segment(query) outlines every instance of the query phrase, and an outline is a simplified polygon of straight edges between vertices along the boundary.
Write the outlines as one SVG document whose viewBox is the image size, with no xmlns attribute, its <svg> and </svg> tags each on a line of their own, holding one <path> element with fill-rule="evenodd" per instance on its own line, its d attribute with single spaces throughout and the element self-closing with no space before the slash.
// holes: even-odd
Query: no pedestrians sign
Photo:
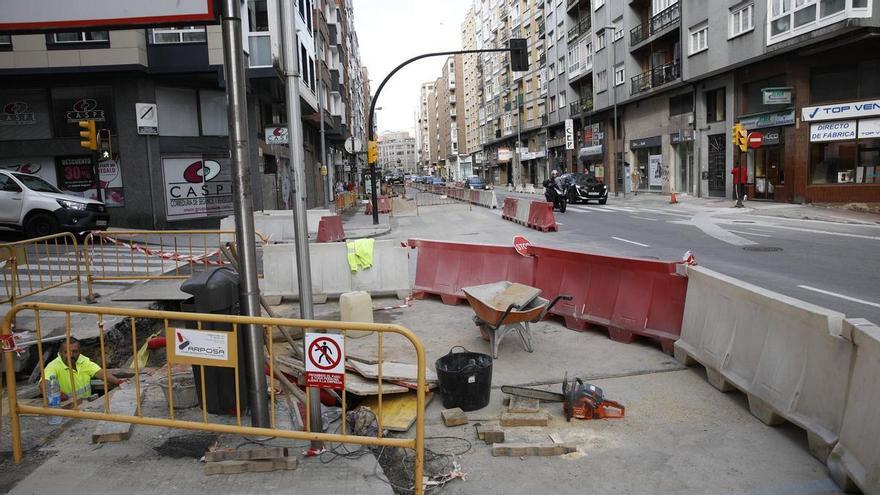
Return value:
<svg viewBox="0 0 880 495">
<path fill-rule="evenodd" d="M 306 333 L 304 341 L 305 353 L 306 358 L 305 367 L 307 386 L 334 389 L 344 389 L 345 368 L 344 339 L 343 335 L 330 334 Z"/>
</svg>

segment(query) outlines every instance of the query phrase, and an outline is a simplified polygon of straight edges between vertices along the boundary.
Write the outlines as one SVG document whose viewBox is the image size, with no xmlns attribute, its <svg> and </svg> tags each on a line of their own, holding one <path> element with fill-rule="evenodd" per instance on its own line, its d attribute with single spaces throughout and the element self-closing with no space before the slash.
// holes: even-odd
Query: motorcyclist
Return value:
<svg viewBox="0 0 880 495">
<path fill-rule="evenodd" d="M 551 203 L 555 203 L 556 197 L 557 197 L 556 182 L 558 175 L 558 171 L 554 169 L 551 172 L 550 177 L 543 182 L 543 186 L 545 190 L 545 198 L 547 202 Z"/>
</svg>

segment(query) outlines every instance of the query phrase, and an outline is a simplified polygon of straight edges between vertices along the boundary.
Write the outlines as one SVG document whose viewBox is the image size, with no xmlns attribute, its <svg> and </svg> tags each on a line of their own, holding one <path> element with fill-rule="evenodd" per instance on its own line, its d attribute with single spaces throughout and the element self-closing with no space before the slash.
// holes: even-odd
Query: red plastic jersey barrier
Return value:
<svg viewBox="0 0 880 495">
<path fill-rule="evenodd" d="M 415 239 L 410 239 L 407 244 L 413 248 L 418 248 L 418 255 L 413 297 L 417 299 L 424 299 L 428 294 L 440 296 L 445 304 L 458 304 L 466 300 L 461 288 L 502 281 L 517 282 L 533 286 L 535 259 L 519 255 L 512 246 L 457 243 Z"/>
<path fill-rule="evenodd" d="M 531 228 L 545 232 L 552 231 L 558 231 L 558 229 L 553 212 L 553 204 L 545 202 L 532 201 L 530 207 L 527 225 Z"/>
<path fill-rule="evenodd" d="M 391 203 L 388 197 L 384 196 L 378 196 L 378 205 L 379 213 L 384 214 L 391 213 L 392 210 Z M 372 215 L 372 201 L 368 201 L 365 213 L 367 215 Z"/>
<path fill-rule="evenodd" d="M 630 342 L 639 334 L 659 341 L 664 351 L 672 354 L 674 341 L 680 336 L 688 278 L 675 273 L 678 262 L 667 262 L 608 256 L 530 246 L 528 252 L 536 260 L 534 285 L 542 290 L 542 297 L 551 299 L 560 294 L 573 295 L 572 301 L 560 301 L 550 312 L 564 318 L 567 328 L 583 331 L 590 323 L 608 327 L 611 339 L 622 342 Z"/>
<path fill-rule="evenodd" d="M 322 216 L 318 225 L 317 241 L 319 243 L 338 242 L 342 242 L 346 239 L 340 215 Z"/>
<path fill-rule="evenodd" d="M 510 197 L 505 197 L 502 209 L 502 218 L 506 220 L 513 220 L 516 218 L 516 214 L 518 199 Z"/>
</svg>

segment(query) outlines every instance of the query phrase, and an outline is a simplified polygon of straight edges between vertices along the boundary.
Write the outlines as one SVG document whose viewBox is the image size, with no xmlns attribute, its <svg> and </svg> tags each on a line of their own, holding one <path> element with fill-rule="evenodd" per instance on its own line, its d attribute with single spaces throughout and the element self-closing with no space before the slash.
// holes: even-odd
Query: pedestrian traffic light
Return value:
<svg viewBox="0 0 880 495">
<path fill-rule="evenodd" d="M 524 72 L 529 70 L 529 61 L 527 43 L 526 39 L 520 38 L 512 38 L 509 40 L 510 58 L 510 67 L 511 71 L 520 72 Z"/>
<path fill-rule="evenodd" d="M 368 145 L 367 156 L 368 164 L 375 164 L 378 159 L 378 145 L 376 140 L 369 140 Z"/>
<path fill-rule="evenodd" d="M 742 152 L 746 152 L 748 149 L 748 134 L 746 130 L 741 123 L 736 123 L 733 128 L 732 133 L 732 140 L 734 145 L 738 147 Z"/>
<path fill-rule="evenodd" d="M 80 130 L 81 141 L 80 144 L 81 147 L 92 150 L 97 150 L 97 138 L 96 125 L 94 120 L 84 120 L 78 122 L 79 127 L 86 130 Z"/>
<path fill-rule="evenodd" d="M 99 161 L 107 161 L 112 159 L 112 144 L 111 140 L 110 131 L 106 129 L 101 129 L 99 132 L 99 140 L 98 144 L 99 152 Z"/>
</svg>

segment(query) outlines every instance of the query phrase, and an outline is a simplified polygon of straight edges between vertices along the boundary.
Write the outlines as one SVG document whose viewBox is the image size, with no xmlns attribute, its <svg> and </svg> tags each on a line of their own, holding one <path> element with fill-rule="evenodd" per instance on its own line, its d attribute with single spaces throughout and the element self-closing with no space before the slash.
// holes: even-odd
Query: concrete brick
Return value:
<svg viewBox="0 0 880 495">
<path fill-rule="evenodd" d="M 463 425 L 468 423 L 468 418 L 466 414 L 459 408 L 454 408 L 441 411 L 441 416 L 445 425 L 448 427 L 457 426 Z"/>
<path fill-rule="evenodd" d="M 508 411 L 512 413 L 536 413 L 540 411 L 540 401 L 537 399 L 514 396 L 512 396 L 509 402 Z"/>
<path fill-rule="evenodd" d="M 514 413 L 508 412 L 502 413 L 500 421 L 501 426 L 548 426 L 550 418 L 546 411 L 543 410 L 536 413 Z"/>
</svg>

